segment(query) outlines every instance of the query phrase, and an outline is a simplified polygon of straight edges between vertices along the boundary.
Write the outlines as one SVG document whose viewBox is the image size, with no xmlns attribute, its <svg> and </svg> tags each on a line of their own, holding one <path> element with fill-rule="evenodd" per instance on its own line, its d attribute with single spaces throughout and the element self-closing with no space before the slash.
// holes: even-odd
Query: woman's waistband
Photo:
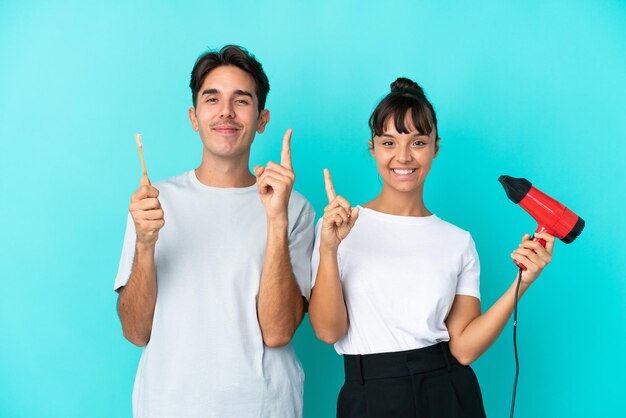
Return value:
<svg viewBox="0 0 626 418">
<path fill-rule="evenodd" d="M 401 377 L 444 369 L 450 370 L 452 367 L 461 364 L 451 355 L 447 341 L 432 346 L 411 350 L 404 351 L 361 355 L 343 355 L 345 375 L 346 380 L 364 381 L 370 379 Z"/>
</svg>

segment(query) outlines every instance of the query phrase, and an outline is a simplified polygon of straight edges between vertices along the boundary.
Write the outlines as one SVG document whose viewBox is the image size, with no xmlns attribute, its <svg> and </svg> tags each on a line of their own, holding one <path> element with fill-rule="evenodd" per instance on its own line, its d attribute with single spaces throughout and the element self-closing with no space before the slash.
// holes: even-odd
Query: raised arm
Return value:
<svg viewBox="0 0 626 418">
<path fill-rule="evenodd" d="M 454 301 L 446 322 L 450 337 L 450 351 L 460 363 L 467 365 L 473 362 L 489 348 L 499 336 L 509 319 L 514 307 L 516 282 L 515 280 L 505 292 L 485 313 L 481 314 L 480 301 L 476 298 L 471 296 L 457 295 Z M 545 233 L 537 233 L 535 237 L 544 239 L 547 243 L 545 248 L 538 242 L 530 239 L 528 233 L 524 236 L 519 246 L 511 255 L 513 259 L 525 265 L 528 269 L 523 272 L 518 297 L 518 301 L 551 260 L 554 246 L 554 237 Z"/>
<path fill-rule="evenodd" d="M 164 224 L 164 214 L 158 199 L 159 191 L 149 183 L 147 177 L 143 177 L 140 188 L 132 195 L 129 210 L 133 219 L 137 236 L 135 247 L 134 261 L 128 282 L 119 291 L 117 307 L 125 338 L 137 346 L 145 346 L 150 338 L 157 293 L 156 275 L 154 257 L 155 247 L 159 232 Z"/>
<path fill-rule="evenodd" d="M 354 225 L 358 217 L 358 208 L 351 208 L 350 204 L 342 196 L 336 196 L 329 170 L 325 169 L 324 174 L 326 193 L 329 202 L 324 211 L 319 242 L 319 264 L 314 287 L 312 291 L 309 309 L 309 317 L 317 337 L 324 342 L 332 344 L 345 335 L 348 329 L 349 321 L 340 278 L 337 257 L 338 245 L 348 234 Z"/>
<path fill-rule="evenodd" d="M 304 299 L 300 292 L 294 276 L 289 253 L 288 230 L 289 223 L 288 216 L 288 204 L 295 178 L 292 166 L 290 144 L 292 130 L 288 129 L 284 136 L 280 165 L 270 161 L 265 167 L 256 166 L 254 171 L 256 176 L 260 198 L 266 210 L 267 220 L 267 235 L 266 250 L 259 290 L 258 307 L 258 317 L 264 343 L 270 347 L 278 347 L 288 344 L 291 340 L 304 315 L 305 309 Z"/>
</svg>

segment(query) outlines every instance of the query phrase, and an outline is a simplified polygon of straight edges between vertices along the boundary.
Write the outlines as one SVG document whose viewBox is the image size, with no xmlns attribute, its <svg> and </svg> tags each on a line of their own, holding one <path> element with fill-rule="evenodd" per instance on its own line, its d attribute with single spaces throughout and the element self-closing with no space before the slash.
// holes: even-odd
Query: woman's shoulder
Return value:
<svg viewBox="0 0 626 418">
<path fill-rule="evenodd" d="M 470 232 L 450 222 L 438 217 L 434 215 L 436 219 L 433 223 L 433 226 L 438 229 L 441 233 L 445 234 L 448 238 L 455 239 L 463 242 L 467 242 L 472 239 Z"/>
</svg>

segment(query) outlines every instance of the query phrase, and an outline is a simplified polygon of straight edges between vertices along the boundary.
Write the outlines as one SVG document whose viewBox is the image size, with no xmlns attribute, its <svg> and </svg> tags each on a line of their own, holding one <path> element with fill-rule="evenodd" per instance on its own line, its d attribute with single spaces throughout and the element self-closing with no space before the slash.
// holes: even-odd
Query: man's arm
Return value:
<svg viewBox="0 0 626 418">
<path fill-rule="evenodd" d="M 268 232 L 265 257 L 259 292 L 258 309 L 259 322 L 265 344 L 270 347 L 277 347 L 285 345 L 290 342 L 304 315 L 304 301 L 294 277 L 289 253 L 287 231 L 287 223 L 268 221 Z"/>
<path fill-rule="evenodd" d="M 280 164 L 270 162 L 264 167 L 257 166 L 254 171 L 257 178 L 257 184 L 261 200 L 265 208 L 267 217 L 267 240 L 263 271 L 261 277 L 257 311 L 264 342 L 267 346 L 278 347 L 289 343 L 302 319 L 304 314 L 304 301 L 295 280 L 289 253 L 288 230 L 288 205 L 295 177 L 292 167 L 290 144 L 292 130 L 288 129 L 284 136 Z"/>
<path fill-rule="evenodd" d="M 119 290 L 117 309 L 125 338 L 137 346 L 145 346 L 150 338 L 157 292 L 156 275 L 154 264 L 154 247 L 148 248 L 136 245 L 132 270 L 128 283 Z"/>
<path fill-rule="evenodd" d="M 158 199 L 159 191 L 150 184 L 148 178 L 143 177 L 140 188 L 133 194 L 129 208 L 135 227 L 136 237 L 134 258 L 129 280 L 119 291 L 117 307 L 123 330 L 124 335 L 129 341 L 138 346 L 145 346 L 150 338 L 157 293 L 155 261 L 155 248 L 159 232 L 164 224 L 164 214 Z"/>
</svg>

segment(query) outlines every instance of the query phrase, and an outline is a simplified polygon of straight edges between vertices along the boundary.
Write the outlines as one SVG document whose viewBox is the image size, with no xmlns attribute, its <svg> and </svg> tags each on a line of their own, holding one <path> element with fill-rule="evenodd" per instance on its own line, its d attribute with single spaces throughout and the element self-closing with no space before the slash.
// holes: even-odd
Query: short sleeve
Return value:
<svg viewBox="0 0 626 418">
<path fill-rule="evenodd" d="M 462 268 L 458 278 L 456 292 L 459 295 L 464 295 L 473 296 L 480 299 L 480 264 L 478 254 L 472 237 L 468 233 L 468 240 L 462 256 Z"/>
<path fill-rule="evenodd" d="M 126 285 L 129 279 L 132 269 L 134 258 L 136 234 L 133 220 L 129 212 L 127 219 L 126 229 L 125 233 L 120 261 L 117 274 L 114 285 L 114 289 L 116 292 L 120 288 Z"/>
<path fill-rule="evenodd" d="M 320 253 L 319 253 L 321 233 L 322 222 L 323 218 L 320 218 L 317 223 L 315 229 L 315 237 L 312 255 L 311 260 L 311 289 L 315 285 L 317 273 L 319 267 L 320 257 Z"/>
<path fill-rule="evenodd" d="M 311 253 L 313 244 L 314 234 L 313 224 L 315 217 L 315 212 L 307 201 L 294 222 L 294 226 L 289 236 L 289 251 L 293 272 L 298 286 L 302 295 L 308 300 L 310 296 Z"/>
</svg>

